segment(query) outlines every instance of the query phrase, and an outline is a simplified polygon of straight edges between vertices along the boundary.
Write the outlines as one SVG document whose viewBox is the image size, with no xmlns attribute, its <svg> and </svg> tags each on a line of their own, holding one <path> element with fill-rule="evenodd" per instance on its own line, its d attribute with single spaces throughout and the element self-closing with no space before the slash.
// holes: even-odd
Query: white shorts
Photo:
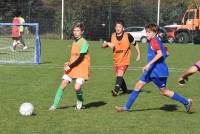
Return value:
<svg viewBox="0 0 200 134">
<path fill-rule="evenodd" d="M 64 74 L 62 78 L 62 79 L 66 80 L 70 82 L 72 82 L 73 79 L 69 76 L 65 74 Z M 75 82 L 81 85 L 83 85 L 85 80 L 82 78 L 76 78 L 75 80 L 77 81 Z"/>
</svg>

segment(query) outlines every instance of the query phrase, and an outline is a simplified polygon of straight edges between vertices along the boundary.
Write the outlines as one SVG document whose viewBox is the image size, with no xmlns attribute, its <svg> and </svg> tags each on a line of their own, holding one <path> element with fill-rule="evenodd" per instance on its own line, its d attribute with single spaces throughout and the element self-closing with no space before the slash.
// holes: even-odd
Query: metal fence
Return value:
<svg viewBox="0 0 200 134">
<path fill-rule="evenodd" d="M 92 4 L 92 0 L 79 0 L 84 2 L 84 4 L 79 5 L 79 1 L 65 0 L 64 25 L 64 38 L 68 40 L 71 36 L 71 29 L 73 22 L 79 20 L 84 22 L 86 28 L 85 33 L 85 38 L 92 40 L 97 40 L 106 38 L 111 35 L 114 29 L 114 22 L 118 19 L 122 19 L 126 22 L 126 27 L 131 26 L 143 26 L 148 23 L 157 23 L 157 0 L 142 0 L 144 1 L 136 0 L 123 0 L 125 1 L 129 1 L 124 4 L 119 0 L 103 0 Z M 0 22 L 11 22 L 13 17 L 12 13 L 16 7 L 21 9 L 23 16 L 27 22 L 35 23 L 39 23 L 40 27 L 40 34 L 41 38 L 47 38 L 60 39 L 61 33 L 61 5 L 57 5 L 56 7 L 45 7 L 41 0 L 15 0 L 17 1 L 9 0 L 2 0 L 0 6 Z M 177 5 L 171 5 L 170 10 L 161 4 L 161 12 L 160 24 L 165 26 L 165 23 L 171 23 L 176 22 L 180 23 L 181 18 L 184 11 L 186 7 L 175 6 Z M 171 17 L 171 22 L 166 16 L 168 15 L 174 15 L 174 18 Z M 3 1 L 9 3 L 5 8 Z M 61 4 L 61 0 L 58 0 L 58 3 Z M 181 0 L 182 3 L 188 0 Z M 89 2 L 92 6 L 88 6 Z M 34 5 L 37 3 L 39 5 Z"/>
</svg>

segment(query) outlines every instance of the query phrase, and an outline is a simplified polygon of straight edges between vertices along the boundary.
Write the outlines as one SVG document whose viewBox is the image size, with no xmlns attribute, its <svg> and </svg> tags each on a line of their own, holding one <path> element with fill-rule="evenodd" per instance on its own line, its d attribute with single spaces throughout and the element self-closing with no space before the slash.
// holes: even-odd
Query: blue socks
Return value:
<svg viewBox="0 0 200 134">
<path fill-rule="evenodd" d="M 175 92 L 174 93 L 174 94 L 171 98 L 183 104 L 184 105 L 188 105 L 189 102 L 187 102 L 189 101 Z"/>
<path fill-rule="evenodd" d="M 129 98 L 127 104 L 126 102 L 125 107 L 128 111 L 129 110 L 136 99 L 139 93 L 139 91 L 137 91 L 133 90 Z"/>
</svg>

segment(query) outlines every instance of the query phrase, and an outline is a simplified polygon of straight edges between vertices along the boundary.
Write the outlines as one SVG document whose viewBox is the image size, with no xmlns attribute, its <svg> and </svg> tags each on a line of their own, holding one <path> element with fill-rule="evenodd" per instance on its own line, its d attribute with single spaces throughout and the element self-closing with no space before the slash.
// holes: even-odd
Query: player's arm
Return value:
<svg viewBox="0 0 200 134">
<path fill-rule="evenodd" d="M 113 49 L 114 48 L 114 44 L 110 42 L 104 41 L 101 47 L 104 48 L 105 48 L 109 47 Z"/>
<path fill-rule="evenodd" d="M 66 70 L 66 71 L 71 69 L 75 67 L 81 63 L 83 61 L 84 57 L 87 53 L 89 46 L 86 42 L 81 48 L 80 55 L 73 63 L 69 64 L 63 68 Z"/>
<path fill-rule="evenodd" d="M 140 62 L 138 61 L 140 61 L 140 55 L 141 57 L 140 52 L 140 50 L 138 42 L 137 43 L 131 34 L 128 34 L 128 38 L 130 43 L 133 44 L 137 52 L 137 56 L 136 61 Z"/>
<path fill-rule="evenodd" d="M 144 71 L 148 70 L 151 65 L 152 65 L 162 57 L 163 55 L 161 50 L 157 50 L 156 53 L 157 53 L 155 57 L 146 65 L 143 67 L 143 71 Z"/>
<path fill-rule="evenodd" d="M 108 48 L 109 47 L 113 49 L 114 48 L 114 44 L 112 43 L 111 42 L 111 38 L 108 38 L 107 40 L 102 43 L 101 47 L 104 48 Z"/>
<path fill-rule="evenodd" d="M 145 71 L 149 69 L 149 67 L 159 60 L 163 55 L 162 50 L 161 50 L 159 45 L 157 41 L 155 40 L 154 39 L 151 43 L 151 47 L 152 47 L 156 54 L 154 58 L 150 61 L 149 62 L 148 64 L 143 67 L 143 71 Z"/>
</svg>

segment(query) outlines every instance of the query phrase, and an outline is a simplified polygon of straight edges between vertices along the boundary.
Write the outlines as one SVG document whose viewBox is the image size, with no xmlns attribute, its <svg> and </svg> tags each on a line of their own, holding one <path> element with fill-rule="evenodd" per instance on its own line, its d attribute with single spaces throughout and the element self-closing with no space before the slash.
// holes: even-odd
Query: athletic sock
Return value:
<svg viewBox="0 0 200 134">
<path fill-rule="evenodd" d="M 120 89 L 122 85 L 123 79 L 123 77 L 119 76 L 116 77 L 115 91 L 118 92 Z"/>
<path fill-rule="evenodd" d="M 127 88 L 126 83 L 123 77 L 122 80 L 122 84 L 121 89 L 122 87 L 123 92 L 127 92 L 128 89 Z"/>
<path fill-rule="evenodd" d="M 129 98 L 127 104 L 126 102 L 125 107 L 128 111 L 129 110 L 136 99 L 139 94 L 139 91 L 133 90 Z"/>
<path fill-rule="evenodd" d="M 184 105 L 188 105 L 189 104 L 188 100 L 183 97 L 177 93 L 175 91 L 173 95 L 171 98 L 183 104 Z"/>
<path fill-rule="evenodd" d="M 56 107 L 58 107 L 59 104 L 63 94 L 64 91 L 60 86 L 57 90 L 56 94 L 53 105 Z"/>
<path fill-rule="evenodd" d="M 83 91 L 81 90 L 77 91 L 76 92 L 77 100 L 79 101 L 83 101 Z"/>
</svg>

